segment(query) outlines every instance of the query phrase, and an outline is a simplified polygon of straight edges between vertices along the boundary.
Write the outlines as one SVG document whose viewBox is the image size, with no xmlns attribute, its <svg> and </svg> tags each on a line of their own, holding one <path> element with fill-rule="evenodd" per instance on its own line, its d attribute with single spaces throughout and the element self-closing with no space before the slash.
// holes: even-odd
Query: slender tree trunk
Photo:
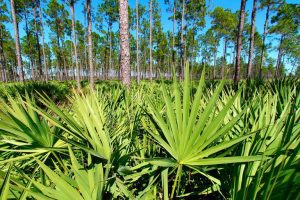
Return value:
<svg viewBox="0 0 300 200">
<path fill-rule="evenodd" d="M 184 28 L 185 12 L 185 0 L 183 0 L 182 7 L 182 11 L 181 28 L 181 33 L 180 50 L 180 62 L 179 75 L 181 80 L 183 79 L 184 73 L 184 32 L 183 34 Z"/>
<path fill-rule="evenodd" d="M 239 20 L 238 31 L 237 43 L 236 58 L 235 71 L 234 82 L 236 86 L 237 86 L 240 79 L 241 60 L 242 42 L 242 35 L 244 26 L 245 16 L 245 11 L 246 1 L 248 0 L 241 0 L 241 4 Z"/>
<path fill-rule="evenodd" d="M 65 45 L 64 47 L 65 41 L 64 43 L 65 38 L 63 36 L 62 43 L 62 52 L 63 66 L 64 70 L 63 68 L 64 72 L 62 73 L 64 74 L 63 78 L 64 80 L 68 80 L 69 79 L 68 74 L 68 68 L 66 60 L 65 51 Z"/>
<path fill-rule="evenodd" d="M 70 55 L 69 68 L 71 68 L 71 73 L 68 75 L 72 76 L 69 78 L 72 80 L 76 80 L 75 76 L 75 72 L 73 58 L 73 54 L 74 56 L 73 50 L 74 45 L 72 46 L 71 44 L 70 47 Z M 72 41 L 72 31 L 69 36 L 70 41 Z"/>
<path fill-rule="evenodd" d="M 83 59 L 80 59 L 80 67 L 79 65 L 80 69 L 81 78 L 80 76 L 81 80 L 80 78 L 81 81 L 83 76 L 84 76 L 83 69 Z M 80 58 L 81 58 L 84 56 L 81 54 Z"/>
<path fill-rule="evenodd" d="M 259 74 L 259 78 L 262 78 L 262 68 L 264 64 L 265 49 L 266 47 L 265 42 L 266 44 L 266 39 L 268 26 L 269 16 L 270 9 L 270 5 L 268 5 L 267 8 L 265 21 L 264 25 L 264 29 L 262 41 L 262 46 L 261 57 L 260 61 Z"/>
<path fill-rule="evenodd" d="M 40 46 L 39 39 L 39 35 L 37 27 L 36 11 L 37 6 L 36 8 L 37 5 L 34 5 L 33 10 L 34 18 L 34 22 L 35 32 L 37 45 L 38 57 L 38 62 L 39 68 L 38 66 L 39 76 L 39 80 L 42 80 L 43 75 L 42 66 L 41 55 Z"/>
<path fill-rule="evenodd" d="M 6 64 L 4 52 L 3 47 L 3 27 L 1 23 L 0 26 L 0 66 L 1 66 L 3 82 L 7 82 L 6 71 Z"/>
<path fill-rule="evenodd" d="M 15 9 L 14 0 L 10 0 L 11 8 L 12 17 L 13 21 L 14 29 L 15 38 L 16 52 L 17 62 L 19 70 L 19 76 L 20 82 L 24 83 L 24 73 L 22 63 L 21 53 L 20 44 L 19 34 L 18 23 L 16 17 Z"/>
<path fill-rule="evenodd" d="M 225 68 L 227 65 L 227 58 L 226 60 L 227 54 L 227 45 L 228 41 L 227 38 L 224 38 L 224 50 L 223 59 L 223 63 L 221 71 L 221 75 L 222 79 L 224 78 Z"/>
<path fill-rule="evenodd" d="M 85 61 L 81 64 L 83 65 L 82 67 L 83 81 L 86 77 L 85 72 L 88 65 L 88 61 L 87 44 L 86 46 L 87 42 L 87 35 L 85 30 L 84 35 L 84 60 L 82 61 Z M 84 27 L 88 26 L 87 25 L 87 11 L 88 10 L 84 9 Z"/>
<path fill-rule="evenodd" d="M 217 44 L 214 48 L 214 62 L 213 75 L 213 79 L 217 78 L 216 77 L 216 67 L 217 53 Z"/>
<path fill-rule="evenodd" d="M 253 62 L 252 61 L 254 49 L 255 30 L 256 14 L 256 10 L 257 8 L 256 3 L 257 5 L 257 0 L 253 0 L 253 6 L 251 18 L 251 27 L 250 44 L 249 52 L 248 63 L 248 68 L 247 79 L 250 79 L 252 76 L 252 66 Z"/>
<path fill-rule="evenodd" d="M 149 63 L 150 61 L 149 66 L 149 76 L 151 83 L 152 81 L 152 61 L 153 63 L 152 58 L 152 27 L 153 23 L 152 18 L 152 0 L 150 0 L 150 31 L 149 46 L 150 46 L 149 49 L 150 49 L 149 54 L 150 59 Z"/>
<path fill-rule="evenodd" d="M 173 68 L 175 65 L 175 23 L 176 17 L 175 19 L 176 15 L 176 0 L 174 0 L 173 5 L 174 3 L 173 8 L 173 20 L 172 35 L 172 56 Z"/>
<path fill-rule="evenodd" d="M 147 78 L 147 62 L 146 64 L 147 60 L 147 50 L 148 49 L 144 48 L 144 55 L 143 53 L 144 57 L 144 77 Z M 146 35 L 145 33 L 144 35 Z"/>
<path fill-rule="evenodd" d="M 80 85 L 80 71 L 78 61 L 78 56 L 76 40 L 75 23 L 75 19 L 74 4 L 74 0 L 71 0 L 70 5 L 71 12 L 72 16 L 72 28 L 73 38 L 73 42 L 75 58 L 76 72 L 76 77 L 77 87 L 79 90 L 81 86 Z"/>
<path fill-rule="evenodd" d="M 24 14 L 25 20 L 25 28 L 26 36 L 29 48 L 31 50 L 32 45 L 31 45 L 28 24 L 28 19 L 27 12 L 26 10 Z M 34 82 L 35 80 L 35 65 L 33 63 L 32 52 L 29 52 L 28 56 L 29 58 L 30 64 L 31 74 L 31 78 Z"/>
<path fill-rule="evenodd" d="M 140 82 L 140 72 L 139 57 L 139 15 L 138 0 L 136 0 L 136 60 L 137 76 L 137 81 L 139 85 Z"/>
<path fill-rule="evenodd" d="M 112 24 L 110 21 L 109 26 L 109 64 L 108 73 L 112 68 Z"/>
<path fill-rule="evenodd" d="M 31 80 L 34 81 L 35 81 L 35 77 L 34 66 L 32 61 L 30 57 L 30 61 L 29 64 L 30 62 L 31 76 Z"/>
<path fill-rule="evenodd" d="M 109 28 L 108 28 L 106 36 L 106 41 L 104 55 L 104 62 L 105 60 L 104 66 L 105 70 L 104 68 L 104 79 L 107 80 L 108 78 L 108 74 L 109 68 L 108 64 L 109 62 L 109 58 L 107 56 L 108 40 L 109 34 L 108 36 L 109 30 Z"/>
<path fill-rule="evenodd" d="M 195 31 L 192 32 L 194 32 L 192 36 L 192 44 L 191 55 L 188 56 L 188 62 L 190 62 L 190 80 L 194 79 L 193 78 L 192 75 L 193 71 L 193 67 L 194 61 L 193 63 L 195 55 L 194 55 L 195 39 Z M 193 23 L 193 30 L 195 30 L 195 26 Z"/>
<path fill-rule="evenodd" d="M 281 76 L 280 72 L 280 68 L 282 56 L 283 51 L 282 46 L 284 36 L 282 35 L 281 34 L 280 42 L 279 46 L 277 59 L 276 66 L 275 77 L 278 78 Z"/>
<path fill-rule="evenodd" d="M 89 49 L 88 47 L 89 55 L 89 61 L 90 79 L 90 86 L 92 90 L 94 87 L 94 71 L 93 64 L 92 43 L 92 27 L 91 10 L 91 0 L 87 0 L 87 11 L 88 29 L 88 43 Z"/>
<path fill-rule="evenodd" d="M 130 85 L 130 56 L 129 37 L 129 27 L 128 20 L 129 22 L 128 9 L 128 0 L 119 0 L 119 4 L 120 28 L 120 66 L 121 70 L 122 82 L 125 86 L 129 87 Z"/>
<path fill-rule="evenodd" d="M 41 11 L 40 1 L 38 0 L 39 13 L 40 23 L 41 30 L 42 42 L 42 49 L 44 64 L 43 62 L 44 66 L 45 74 L 46 78 L 45 76 L 46 80 L 46 82 L 47 84 L 49 79 L 49 75 L 48 68 L 46 58 L 45 49 L 44 34 L 43 24 L 42 9 Z"/>
</svg>

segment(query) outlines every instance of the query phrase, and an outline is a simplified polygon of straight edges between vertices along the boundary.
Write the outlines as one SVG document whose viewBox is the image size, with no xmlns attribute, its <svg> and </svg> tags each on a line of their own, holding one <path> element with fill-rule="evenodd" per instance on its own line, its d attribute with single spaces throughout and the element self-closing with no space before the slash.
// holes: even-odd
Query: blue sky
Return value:
<svg viewBox="0 0 300 200">
<path fill-rule="evenodd" d="M 206 0 L 209 7 L 209 10 L 213 10 L 215 7 L 220 6 L 226 9 L 230 9 L 234 12 L 240 9 L 240 0 Z M 164 0 L 158 0 L 159 5 L 161 12 L 162 23 L 165 30 L 172 30 L 172 22 L 168 19 L 171 14 L 166 11 L 168 7 L 164 4 Z M 258 10 L 257 14 L 256 25 L 257 31 L 261 33 L 263 32 L 263 28 L 265 17 L 265 12 L 264 8 L 263 10 Z M 84 19 L 83 14 L 83 7 L 82 2 L 86 2 L 83 0 L 79 0 L 79 2 L 75 5 L 75 9 L 76 19 L 79 20 L 83 23 Z M 272 42 L 274 49 L 269 50 L 269 54 L 274 58 L 276 58 L 277 52 L 276 47 L 278 43 L 276 36 L 272 36 L 268 38 L 268 42 Z M 251 13 L 253 0 L 248 0 L 246 6 L 246 10 L 250 15 Z M 96 11 L 97 7 L 101 0 L 92 0 L 93 11 Z M 206 27 L 202 31 L 202 33 L 206 31 L 210 26 L 210 19 L 207 15 L 206 20 Z M 139 4 L 140 3 L 144 5 L 148 8 L 149 0 L 139 0 Z M 21 37 L 25 35 L 24 24 L 21 24 L 20 35 Z M 49 28 L 45 26 L 45 31 L 46 43 L 48 40 Z M 131 7 L 135 7 L 135 0 L 129 0 L 129 4 Z M 300 3 L 296 0 L 287 0 L 286 3 Z M 8 28 L 13 35 L 13 26 L 10 24 L 8 24 Z M 219 48 L 219 55 L 221 55 L 223 47 L 222 48 L 222 42 Z M 6 0 L 9 10 L 10 8 L 9 0 Z M 288 66 L 288 70 L 291 70 L 292 66 Z M 69 11 L 69 7 L 65 8 Z M 43 7 L 47 5 L 42 4 Z M 94 29 L 95 31 L 95 26 Z"/>
</svg>

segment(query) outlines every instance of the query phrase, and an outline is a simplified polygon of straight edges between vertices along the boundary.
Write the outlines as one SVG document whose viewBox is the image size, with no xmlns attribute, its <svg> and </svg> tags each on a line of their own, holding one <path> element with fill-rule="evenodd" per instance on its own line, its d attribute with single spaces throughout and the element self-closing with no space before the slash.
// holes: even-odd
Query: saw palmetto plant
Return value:
<svg viewBox="0 0 300 200">
<path fill-rule="evenodd" d="M 108 199 L 282 199 L 299 199 L 300 175 L 299 171 L 300 109 L 300 94 L 297 80 L 282 80 L 279 85 L 275 82 L 264 82 L 257 88 L 255 84 L 243 85 L 237 90 L 229 83 L 222 81 L 215 83 L 206 82 L 204 70 L 200 79 L 191 81 L 189 77 L 189 68 L 186 67 L 184 81 L 177 81 L 143 82 L 138 86 L 134 85 L 129 89 L 117 84 L 109 85 L 102 83 L 96 86 L 96 90 L 71 91 L 67 97 L 58 101 L 41 92 L 17 94 L 13 96 L 6 94 L 0 105 L 0 191 L 1 199 L 51 199 L 70 200 L 81 199 L 85 200 Z"/>
</svg>

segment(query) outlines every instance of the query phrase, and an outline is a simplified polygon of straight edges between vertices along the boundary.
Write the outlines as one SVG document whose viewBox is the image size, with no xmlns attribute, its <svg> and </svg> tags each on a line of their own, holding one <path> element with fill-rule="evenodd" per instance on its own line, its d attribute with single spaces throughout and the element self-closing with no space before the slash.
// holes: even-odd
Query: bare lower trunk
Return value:
<svg viewBox="0 0 300 200">
<path fill-rule="evenodd" d="M 234 82 L 237 87 L 237 85 L 240 79 L 241 60 L 242 42 L 242 35 L 244 26 L 245 16 L 245 11 L 246 1 L 248 0 L 241 0 L 241 6 L 239 19 L 238 32 L 237 43 L 236 58 L 235 71 Z"/>
<path fill-rule="evenodd" d="M 35 76 L 34 65 L 32 60 L 30 57 L 30 62 L 31 76 L 31 80 L 34 81 L 35 81 Z"/>
<path fill-rule="evenodd" d="M 227 38 L 224 38 L 224 50 L 223 59 L 223 63 L 221 71 L 221 78 L 223 79 L 224 78 L 225 68 L 227 65 L 227 58 L 226 60 L 227 52 L 227 42 L 228 42 Z"/>
<path fill-rule="evenodd" d="M 254 47 L 255 28 L 256 14 L 256 6 L 257 0 L 253 0 L 253 8 L 251 18 L 251 27 L 250 44 L 249 52 L 248 63 L 248 68 L 247 79 L 250 79 L 252 76 L 252 62 Z"/>
<path fill-rule="evenodd" d="M 280 72 L 280 68 L 282 56 L 283 49 L 282 48 L 282 44 L 284 36 L 282 35 L 280 39 L 280 43 L 279 46 L 277 59 L 276 66 L 275 77 L 278 78 L 281 76 Z"/>
<path fill-rule="evenodd" d="M 259 78 L 262 78 L 262 68 L 264 64 L 265 48 L 265 43 L 267 34 L 268 24 L 269 18 L 270 6 L 268 5 L 266 13 L 266 16 L 264 25 L 264 29 L 262 43 L 261 59 L 259 70 Z"/>
<path fill-rule="evenodd" d="M 18 63 L 19 76 L 20 82 L 24 82 L 24 74 L 23 70 L 21 54 L 20 43 L 19 34 L 18 23 L 16 17 L 14 4 L 14 0 L 10 0 L 11 8 L 12 17 L 13 21 L 14 29 L 15 39 L 16 51 L 17 65 Z"/>
<path fill-rule="evenodd" d="M 139 58 L 139 13 L 138 4 L 138 0 L 136 0 L 136 60 L 137 76 L 137 81 L 139 84 L 140 80 L 140 73 Z"/>
<path fill-rule="evenodd" d="M 3 32 L 2 28 L 3 28 L 1 24 L 0 26 L 0 63 L 2 74 L 2 80 L 3 82 L 7 82 L 6 69 L 6 64 L 4 52 L 3 47 Z"/>
<path fill-rule="evenodd" d="M 46 60 L 45 47 L 44 37 L 43 22 L 42 11 L 40 5 L 40 1 L 38 0 L 39 13 L 40 21 L 41 30 L 42 42 L 42 49 L 44 64 L 44 66 L 46 82 L 48 82 L 49 79 L 49 75 L 48 68 Z"/>
<path fill-rule="evenodd" d="M 75 23 L 75 21 L 74 6 L 74 2 L 75 1 L 71 0 L 70 6 L 72 17 L 72 28 L 73 38 L 73 42 L 75 58 L 76 72 L 76 77 L 77 87 L 79 90 L 81 86 L 80 85 L 80 73 L 78 61 L 78 57 L 76 41 Z"/>
<path fill-rule="evenodd" d="M 39 68 L 38 66 L 39 76 L 39 80 L 42 80 L 43 73 L 42 70 L 41 52 L 40 50 L 39 35 L 37 27 L 36 12 L 36 6 L 34 6 L 33 11 L 34 17 L 34 21 L 35 33 L 37 46 L 38 56 L 38 64 Z"/>
<path fill-rule="evenodd" d="M 149 54 L 150 59 L 149 63 L 150 61 L 149 66 L 149 77 L 151 82 L 152 80 L 152 22 L 153 24 L 152 19 L 152 0 L 150 0 L 150 31 L 149 46 L 150 46 L 149 49 L 150 49 Z"/>
<path fill-rule="evenodd" d="M 176 15 L 176 0 L 174 0 L 173 11 L 173 20 L 172 35 L 172 56 L 173 68 L 175 65 L 175 23 L 176 17 L 175 19 Z"/>
<path fill-rule="evenodd" d="M 109 35 L 108 37 L 108 33 L 107 31 L 106 38 L 106 42 L 104 54 L 104 62 L 105 60 L 104 66 L 105 70 L 104 68 L 104 79 L 107 80 L 108 78 L 108 74 L 109 68 L 108 64 L 109 62 L 109 58 L 107 56 L 107 51 L 108 39 Z"/>
<path fill-rule="evenodd" d="M 62 74 L 64 74 L 63 78 L 64 80 L 68 80 L 69 79 L 68 76 L 68 68 L 66 60 L 65 53 L 64 41 L 62 41 L 62 54 L 64 73 Z"/>
<path fill-rule="evenodd" d="M 213 75 L 213 79 L 217 78 L 216 77 L 216 67 L 217 53 L 217 46 L 213 47 L 215 48 L 214 51 L 214 62 Z"/>
<path fill-rule="evenodd" d="M 24 16 L 25 18 L 25 28 L 26 36 L 28 44 L 29 49 L 31 50 L 31 45 L 30 38 L 29 34 L 28 21 L 27 11 L 26 11 Z M 30 62 L 31 76 L 31 80 L 35 81 L 35 65 L 33 63 L 33 59 L 31 53 L 33 52 L 29 52 L 28 57 Z"/>
<path fill-rule="evenodd" d="M 108 73 L 112 68 L 112 26 L 111 28 L 112 24 L 110 22 L 109 29 L 109 64 Z"/>
<path fill-rule="evenodd" d="M 130 86 L 130 56 L 129 37 L 129 26 L 128 22 L 129 18 L 128 13 L 128 0 L 119 0 L 119 4 L 120 28 L 120 63 L 122 82 L 123 84 L 128 87 Z"/>
<path fill-rule="evenodd" d="M 92 90 L 94 87 L 94 72 L 93 63 L 92 46 L 92 27 L 91 10 L 91 0 L 87 0 L 87 12 L 88 30 L 88 40 L 89 62 L 90 80 L 90 86 Z"/>
<path fill-rule="evenodd" d="M 181 32 L 180 49 L 180 64 L 179 73 L 180 79 L 183 79 L 184 69 L 184 38 L 183 34 L 184 36 L 183 30 L 184 32 L 184 28 L 185 12 L 185 1 L 183 1 L 182 6 L 182 11 L 181 28 Z"/>
</svg>

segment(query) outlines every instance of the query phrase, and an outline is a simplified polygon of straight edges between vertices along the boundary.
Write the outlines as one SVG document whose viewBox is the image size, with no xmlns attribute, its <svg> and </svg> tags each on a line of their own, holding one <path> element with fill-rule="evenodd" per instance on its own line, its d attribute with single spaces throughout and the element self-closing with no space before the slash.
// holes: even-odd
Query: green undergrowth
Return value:
<svg viewBox="0 0 300 200">
<path fill-rule="evenodd" d="M 142 81 L 140 86 L 134 81 L 129 89 L 124 87 L 117 81 L 98 81 L 94 91 L 90 91 L 86 82 L 82 90 L 73 90 L 74 82 L 68 83 L 51 82 L 47 85 L 37 83 L 2 85 L 2 95 L 6 94 L 0 104 L 0 193 L 2 199 L 57 199 L 61 200 L 135 199 L 263 199 L 299 199 L 300 175 L 299 169 L 300 133 L 300 90 L 298 80 L 286 79 L 271 81 L 243 81 L 237 88 L 229 81 L 205 81 L 203 72 L 201 79 L 190 81 L 187 67 L 184 81 Z"/>
</svg>

